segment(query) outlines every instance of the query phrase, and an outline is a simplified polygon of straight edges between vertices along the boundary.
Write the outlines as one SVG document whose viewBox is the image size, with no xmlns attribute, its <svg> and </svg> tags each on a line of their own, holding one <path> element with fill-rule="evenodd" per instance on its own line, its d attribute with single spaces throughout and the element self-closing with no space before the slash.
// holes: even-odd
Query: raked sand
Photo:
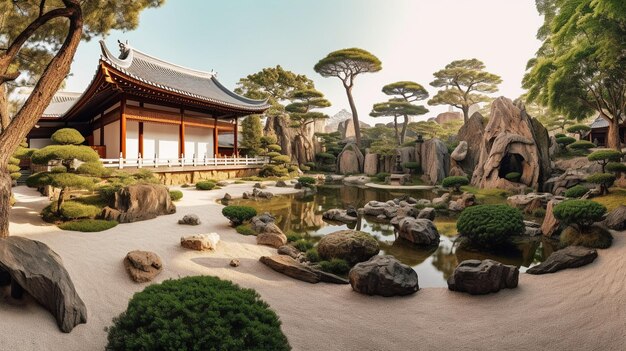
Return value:
<svg viewBox="0 0 626 351">
<path fill-rule="evenodd" d="M 124 311 L 131 296 L 147 285 L 130 282 L 121 262 L 127 252 L 136 249 L 154 251 L 163 259 L 165 267 L 157 281 L 191 275 L 212 275 L 231 280 L 244 287 L 255 288 L 280 316 L 283 330 L 294 350 L 582 350 L 626 350 L 626 233 L 616 233 L 613 248 L 600 251 L 598 260 L 588 266 L 543 276 L 520 275 L 519 288 L 485 296 L 474 296 L 451 292 L 443 288 L 426 288 L 409 297 L 386 298 L 365 296 L 353 292 L 349 285 L 311 284 L 294 280 L 274 272 L 257 261 L 260 256 L 275 253 L 274 249 L 255 245 L 255 238 L 237 234 L 221 214 L 221 206 L 214 201 L 226 192 L 236 196 L 252 188 L 250 184 L 228 186 L 221 190 L 206 192 L 183 188 L 184 198 L 177 205 L 177 214 L 137 223 L 124 224 L 100 233 L 85 233 L 62 231 L 41 221 L 37 214 L 48 201 L 33 190 L 22 187 L 15 188 L 17 203 L 11 213 L 11 233 L 42 241 L 60 254 L 88 311 L 88 324 L 78 325 L 70 335 L 60 332 L 52 316 L 32 301 L 22 306 L 11 305 L 0 299 L 0 350 L 103 350 L 106 343 L 105 327 L 109 326 L 113 317 Z M 216 252 L 195 252 L 180 248 L 179 239 L 183 234 L 218 232 L 222 239 Z M 196 213 L 204 223 L 196 227 L 177 225 L 177 220 L 187 213 Z M 241 260 L 241 267 L 233 268 L 227 264 L 233 257 Z M 289 192 L 294 189 L 270 188 L 273 193 Z"/>
</svg>

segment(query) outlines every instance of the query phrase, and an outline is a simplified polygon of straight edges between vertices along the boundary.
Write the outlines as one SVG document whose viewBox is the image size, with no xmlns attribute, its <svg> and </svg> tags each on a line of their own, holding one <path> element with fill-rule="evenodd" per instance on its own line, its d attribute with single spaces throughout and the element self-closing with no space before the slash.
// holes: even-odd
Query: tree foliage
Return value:
<svg viewBox="0 0 626 351">
<path fill-rule="evenodd" d="M 443 88 L 433 98 L 428 101 L 428 105 L 450 105 L 463 110 L 464 120 L 465 124 L 469 118 L 469 109 L 471 105 L 482 102 L 488 102 L 490 98 L 484 93 L 492 93 L 497 91 L 497 85 L 501 83 L 501 78 L 497 75 L 485 71 L 485 66 L 483 62 L 477 59 L 465 59 L 453 61 L 444 67 L 445 68 L 434 73 L 435 80 L 430 83 L 432 87 Z"/>
<path fill-rule="evenodd" d="M 404 118 L 404 122 L 402 125 L 402 130 L 399 136 L 399 144 L 405 143 L 406 133 L 410 116 L 422 115 L 428 112 L 426 108 L 420 105 L 413 105 L 413 103 L 426 99 L 429 95 L 426 89 L 421 85 L 415 82 L 409 81 L 401 81 L 385 85 L 382 89 L 383 93 L 394 97 L 388 102 L 397 101 L 406 103 L 405 107 L 398 109 L 397 107 L 395 112 L 401 111 Z M 394 125 L 397 131 L 397 118 L 394 114 Z M 373 110 L 375 110 L 375 105 Z"/>
<path fill-rule="evenodd" d="M 614 161 L 619 161 L 623 154 L 619 151 L 608 149 L 600 149 L 602 150 L 597 150 L 588 155 L 587 157 L 589 161 L 596 161 L 601 165 L 603 174 L 605 171 L 605 167 L 609 162 Z"/>
<path fill-rule="evenodd" d="M 308 131 L 311 125 L 319 120 L 327 119 L 328 115 L 313 110 L 331 106 L 330 102 L 324 98 L 324 94 L 313 88 L 308 89 L 298 90 L 292 92 L 290 99 L 292 102 L 284 108 L 289 114 L 291 123 L 290 127 L 295 129 L 298 137 L 299 137 L 306 152 L 310 152 L 312 157 L 314 151 L 314 147 L 311 139 L 309 136 Z M 298 163 L 303 163 L 313 158 L 311 157 L 307 159 L 300 159 Z"/>
<path fill-rule="evenodd" d="M 341 80 L 346 91 L 353 118 L 355 129 L 356 146 L 361 146 L 361 135 L 359 118 L 357 109 L 353 99 L 352 90 L 356 77 L 361 74 L 377 72 L 382 69 L 382 65 L 380 61 L 377 57 L 365 50 L 357 48 L 350 48 L 332 52 L 315 64 L 314 70 L 324 77 L 335 77 Z"/>
<path fill-rule="evenodd" d="M 249 156 L 255 156 L 260 154 L 261 142 L 261 137 L 263 133 L 263 129 L 259 115 L 250 115 L 245 118 L 242 122 L 242 140 L 241 145 L 245 150 L 246 154 Z"/>
<path fill-rule="evenodd" d="M 626 17 L 622 0 L 536 0 L 537 8 L 544 17 L 544 23 L 536 35 L 543 43 L 535 57 L 528 62 L 528 71 L 523 80 L 524 87 L 528 89 L 528 99 L 551 107 L 573 119 L 589 116 L 596 113 L 609 122 L 608 146 L 616 149 L 620 148 L 619 131 L 619 117 L 626 111 L 626 69 L 626 56 L 623 51 L 626 46 Z"/>
<path fill-rule="evenodd" d="M 565 224 L 575 224 L 583 227 L 587 227 L 596 222 L 601 220 L 607 210 L 604 206 L 596 202 L 588 200 L 573 199 L 575 200 L 566 200 L 554 206 L 553 211 L 555 218 Z"/>
<path fill-rule="evenodd" d="M 414 105 L 402 99 L 394 98 L 386 102 L 376 103 L 374 104 L 370 113 L 370 116 L 375 117 L 393 117 L 393 124 L 397 145 L 400 145 L 404 142 L 409 116 L 415 116 L 424 114 L 429 111 L 423 106 Z M 402 132 L 400 131 L 397 118 L 402 116 L 404 116 L 404 122 L 402 126 Z"/>
</svg>

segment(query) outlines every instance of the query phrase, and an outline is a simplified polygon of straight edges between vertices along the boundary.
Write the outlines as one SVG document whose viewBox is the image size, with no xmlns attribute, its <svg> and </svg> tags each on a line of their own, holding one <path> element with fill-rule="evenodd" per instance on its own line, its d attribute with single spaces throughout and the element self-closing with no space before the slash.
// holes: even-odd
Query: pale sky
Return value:
<svg viewBox="0 0 626 351">
<path fill-rule="evenodd" d="M 500 75 L 503 81 L 497 94 L 516 99 L 522 92 L 521 82 L 528 59 L 532 57 L 541 43 L 534 36 L 542 21 L 532 0 L 294 0 L 168 0 L 163 7 L 142 12 L 138 29 L 128 32 L 113 32 L 105 39 L 111 51 L 117 52 L 117 40 L 128 40 L 131 46 L 152 55 L 179 65 L 206 71 L 217 71 L 219 80 L 232 90 L 240 78 L 279 63 L 284 68 L 310 77 L 333 105 L 324 112 L 332 115 L 343 108 L 350 110 L 344 90 L 338 78 L 323 78 L 312 70 L 315 63 L 332 51 L 344 48 L 357 47 L 370 51 L 382 61 L 382 72 L 360 75 L 355 82 L 354 96 L 361 119 L 367 123 L 388 122 L 385 118 L 374 119 L 368 116 L 373 103 L 388 100 L 380 89 L 386 84 L 402 80 L 416 81 L 426 87 L 432 97 L 437 91 L 428 84 L 433 80 L 432 74 L 454 59 L 477 58 L 485 63 L 488 71 Z M 82 92 L 88 85 L 96 69 L 101 50 L 95 41 L 80 43 L 65 90 Z M 419 119 L 425 119 L 448 110 L 448 106 L 427 106 L 431 112 Z"/>
</svg>

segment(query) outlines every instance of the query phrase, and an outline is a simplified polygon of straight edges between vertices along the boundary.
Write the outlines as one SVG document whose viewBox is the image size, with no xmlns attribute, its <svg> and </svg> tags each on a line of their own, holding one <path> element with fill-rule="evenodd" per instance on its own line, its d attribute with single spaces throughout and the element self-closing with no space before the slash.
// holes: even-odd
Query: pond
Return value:
<svg viewBox="0 0 626 351">
<path fill-rule="evenodd" d="M 456 242 L 456 218 L 438 216 L 434 222 L 442 236 L 438 247 L 426 248 L 417 247 L 403 240 L 398 240 L 393 226 L 386 221 L 380 221 L 370 216 L 359 216 L 358 222 L 350 227 L 341 223 L 329 223 L 322 219 L 323 212 L 332 208 L 363 207 L 368 201 L 387 201 L 403 195 L 409 195 L 417 199 L 432 199 L 439 196 L 434 190 L 421 190 L 401 191 L 365 188 L 342 185 L 326 185 L 318 187 L 318 192 L 313 195 L 292 194 L 276 196 L 269 200 L 255 200 L 235 199 L 230 201 L 228 205 L 245 205 L 255 207 L 259 213 L 268 212 L 275 216 L 277 225 L 287 234 L 291 232 L 310 237 L 314 241 L 329 233 L 345 229 L 356 229 L 369 233 L 379 241 L 382 254 L 389 254 L 413 268 L 418 274 L 420 287 L 447 287 L 446 281 L 460 262 L 469 259 L 492 259 L 507 264 L 516 265 L 523 271 L 539 263 L 549 256 L 556 248 L 554 242 L 541 238 L 518 238 L 515 242 L 516 249 L 498 254 L 466 250 Z"/>
</svg>

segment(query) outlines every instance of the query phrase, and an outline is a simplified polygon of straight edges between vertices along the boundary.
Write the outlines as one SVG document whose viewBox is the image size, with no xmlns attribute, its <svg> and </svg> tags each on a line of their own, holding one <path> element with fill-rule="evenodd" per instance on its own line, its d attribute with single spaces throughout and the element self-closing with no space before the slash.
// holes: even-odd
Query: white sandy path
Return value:
<svg viewBox="0 0 626 351">
<path fill-rule="evenodd" d="M 42 222 L 35 215 L 47 202 L 35 192 L 22 187 L 16 189 L 17 205 L 12 211 L 11 232 L 45 242 L 61 255 L 79 293 L 87 305 L 89 316 L 88 324 L 77 326 L 71 334 L 60 333 L 51 315 L 36 304 L 30 303 L 25 306 L 12 306 L 0 300 L 0 350 L 102 350 L 106 343 L 105 327 L 111 325 L 111 319 L 124 310 L 132 294 L 143 289 L 146 285 L 131 283 L 122 266 L 122 259 L 128 251 L 138 249 L 155 251 L 164 259 L 165 269 L 157 280 L 190 275 L 215 275 L 257 290 L 280 316 L 284 330 L 294 350 L 622 350 L 626 350 L 626 241 L 624 233 L 616 233 L 613 248 L 601 251 L 597 261 L 585 267 L 543 276 L 521 275 L 519 288 L 485 296 L 471 296 L 438 288 L 423 289 L 410 297 L 398 298 L 369 297 L 352 292 L 349 285 L 311 284 L 293 280 L 272 271 L 258 262 L 259 256 L 274 253 L 273 249 L 256 245 L 254 239 L 236 234 L 221 215 L 221 206 L 213 201 L 227 192 L 237 196 L 251 187 L 247 185 L 229 185 L 222 190 L 207 192 L 183 189 L 184 195 L 176 214 L 138 223 L 120 225 L 108 231 L 90 234 L 61 231 Z M 223 238 L 216 252 L 202 253 L 184 250 L 179 247 L 180 235 L 217 231 Z M 177 219 L 188 213 L 197 213 L 203 222 L 200 227 L 176 225 Z M 227 265 L 231 258 L 241 259 L 241 266 L 233 269 Z M 275 193 L 293 191 L 285 188 L 270 188 Z"/>
</svg>

